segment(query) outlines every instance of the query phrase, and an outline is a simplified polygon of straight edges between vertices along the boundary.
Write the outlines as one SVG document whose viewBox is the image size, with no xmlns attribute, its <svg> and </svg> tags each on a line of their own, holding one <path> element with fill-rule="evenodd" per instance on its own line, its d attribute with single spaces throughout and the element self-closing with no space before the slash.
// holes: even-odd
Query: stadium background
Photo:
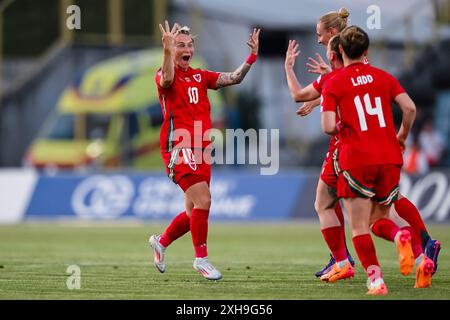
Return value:
<svg viewBox="0 0 450 320">
<path fill-rule="evenodd" d="M 81 222 L 94 226 L 103 221 L 115 223 L 114 228 L 131 220 L 149 228 L 169 219 L 181 210 L 182 194 L 164 175 L 158 149 L 153 146 L 160 122 L 159 106 L 154 96 L 153 73 L 149 72 L 159 60 L 145 58 L 161 50 L 159 23 L 166 19 L 191 26 L 196 38 L 196 55 L 201 58 L 200 63 L 212 70 L 230 71 L 237 67 L 247 55 L 246 41 L 252 27 L 262 28 L 259 60 L 241 85 L 221 91 L 214 99 L 213 119 L 217 128 L 280 129 L 280 173 L 272 176 L 261 176 L 258 165 L 215 165 L 213 173 L 211 218 L 216 223 L 249 221 L 248 228 L 258 228 L 252 223 L 264 221 L 266 229 L 281 223 L 313 224 L 312 228 L 319 233 L 314 206 L 314 193 L 322 159 L 329 140 L 321 131 L 319 109 L 304 119 L 294 115 L 298 106 L 291 101 L 284 75 L 284 57 L 288 39 L 298 39 L 302 52 L 295 66 L 301 84 L 311 83 L 316 77 L 306 72 L 306 59 L 317 51 L 325 58 L 325 49 L 317 44 L 315 29 L 317 18 L 326 12 L 344 7 L 350 11 L 350 23 L 364 26 L 371 38 L 370 60 L 373 65 L 387 70 L 397 77 L 418 106 L 418 115 L 405 157 L 405 168 L 400 189 L 418 206 L 425 221 L 445 234 L 450 230 L 450 62 L 450 0 L 410 1 L 303 1 L 137 0 L 41 0 L 2 0 L 0 6 L 0 222 L 3 235 L 30 224 L 39 234 L 41 222 L 43 233 L 60 228 L 59 221 L 77 226 Z M 73 3 L 80 8 L 81 30 L 69 30 L 66 24 L 72 13 L 65 10 Z M 380 9 L 381 29 L 368 30 L 367 26 L 374 4 Z M 247 142 L 243 148 L 235 150 L 238 158 L 257 148 L 257 143 Z M 104 112 L 92 111 L 96 100 L 103 103 Z M 137 91 L 132 82 L 140 80 L 141 90 Z M 119 96 L 117 88 L 122 88 L 129 96 Z M 136 101 L 130 102 L 130 96 L 137 94 Z"/>
</svg>

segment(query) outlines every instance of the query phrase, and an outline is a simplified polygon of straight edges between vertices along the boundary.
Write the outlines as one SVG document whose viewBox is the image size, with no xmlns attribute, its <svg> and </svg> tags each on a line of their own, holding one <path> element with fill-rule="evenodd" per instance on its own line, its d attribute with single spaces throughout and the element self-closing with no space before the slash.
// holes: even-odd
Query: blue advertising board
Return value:
<svg viewBox="0 0 450 320">
<path fill-rule="evenodd" d="M 126 174 L 65 175 L 51 176 L 40 175 L 26 212 L 26 218 L 38 218 L 59 217 L 63 218 L 78 217 L 89 219 L 111 219 L 133 217 L 142 219 L 169 218 L 184 210 L 184 195 L 181 189 L 168 179 L 165 175 L 156 173 L 146 174 Z M 272 176 L 262 176 L 254 173 L 229 171 L 213 175 L 211 183 L 212 205 L 210 215 L 212 219 L 286 219 L 294 214 L 295 204 L 305 185 L 305 176 L 299 172 L 280 174 Z"/>
</svg>

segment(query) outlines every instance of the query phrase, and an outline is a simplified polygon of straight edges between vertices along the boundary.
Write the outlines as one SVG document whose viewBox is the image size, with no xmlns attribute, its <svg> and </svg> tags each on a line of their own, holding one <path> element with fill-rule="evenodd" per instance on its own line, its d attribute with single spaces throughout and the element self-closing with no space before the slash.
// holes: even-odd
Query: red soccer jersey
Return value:
<svg viewBox="0 0 450 320">
<path fill-rule="evenodd" d="M 383 164 L 394 164 L 399 165 L 403 163 L 400 146 L 397 139 L 391 108 L 391 103 L 397 96 L 405 91 L 393 76 L 382 70 L 363 63 L 355 63 L 346 67 L 330 81 L 325 84 L 322 94 L 322 103 L 323 111 L 333 111 L 337 113 L 344 126 L 340 133 L 342 145 L 339 154 L 339 163 L 342 170 L 365 166 Z"/>
<path fill-rule="evenodd" d="M 336 68 L 338 69 L 334 69 L 330 72 L 324 75 L 320 75 L 313 83 L 313 87 L 321 94 L 323 89 L 323 87 L 327 81 L 335 76 L 342 68 Z M 339 135 L 337 134 L 330 138 L 329 147 L 327 153 L 327 158 L 332 156 L 332 155 L 334 151 L 338 146 L 339 140 Z"/>
<path fill-rule="evenodd" d="M 207 89 L 217 89 L 216 85 L 219 73 L 206 70 L 196 69 L 189 68 L 187 71 L 183 71 L 175 66 L 174 80 L 169 88 L 163 88 L 159 85 L 162 74 L 161 68 L 158 70 L 155 78 L 160 102 L 164 119 L 161 129 L 160 136 L 160 147 L 162 153 L 169 152 L 178 145 L 183 147 L 196 148 L 206 147 L 210 143 L 209 136 L 203 142 L 203 136 L 206 131 L 212 128 L 212 123 L 210 113 L 210 103 L 207 94 Z M 189 142 L 182 138 L 175 138 L 174 131 L 178 129 L 182 129 L 189 131 L 191 138 Z M 197 122 L 197 129 L 194 131 L 194 123 Z M 181 130 L 175 133 L 180 133 L 183 138 L 184 136 Z M 198 126 L 201 122 L 201 131 L 199 126 Z M 178 144 L 182 141 L 182 145 Z"/>
</svg>

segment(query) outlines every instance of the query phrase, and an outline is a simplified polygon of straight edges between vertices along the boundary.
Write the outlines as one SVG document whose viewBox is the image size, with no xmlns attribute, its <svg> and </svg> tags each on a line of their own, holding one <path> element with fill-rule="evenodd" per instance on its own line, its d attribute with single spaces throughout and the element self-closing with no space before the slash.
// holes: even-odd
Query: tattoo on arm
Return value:
<svg viewBox="0 0 450 320">
<path fill-rule="evenodd" d="M 233 72 L 225 73 L 227 72 L 220 73 L 216 84 L 217 88 L 220 88 L 236 84 L 239 84 L 244 78 L 250 69 L 250 65 L 244 62 L 241 66 L 240 66 Z"/>
</svg>

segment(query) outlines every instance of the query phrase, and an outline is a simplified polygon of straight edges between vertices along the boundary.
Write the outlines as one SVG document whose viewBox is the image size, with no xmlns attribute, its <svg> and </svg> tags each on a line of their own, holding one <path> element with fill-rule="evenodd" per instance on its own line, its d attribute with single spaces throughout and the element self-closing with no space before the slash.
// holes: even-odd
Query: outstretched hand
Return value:
<svg viewBox="0 0 450 320">
<path fill-rule="evenodd" d="M 259 36 L 261 29 L 258 29 L 254 28 L 252 34 L 250 34 L 250 37 L 248 41 L 247 40 L 247 44 L 250 48 L 252 54 L 257 55 L 258 55 L 259 47 Z"/>
<path fill-rule="evenodd" d="M 165 20 L 165 29 L 160 23 L 159 25 L 162 35 L 162 42 L 164 50 L 170 51 L 174 50 L 175 46 L 175 37 L 177 33 L 179 27 L 177 23 L 175 23 L 171 30 L 167 20 Z"/>
<path fill-rule="evenodd" d="M 309 62 L 305 64 L 309 67 L 308 72 L 323 75 L 328 73 L 331 72 L 331 67 L 327 64 L 325 62 L 322 58 L 319 53 L 316 53 L 316 56 L 317 60 L 314 59 L 310 57 L 308 58 Z"/>
<path fill-rule="evenodd" d="M 299 48 L 299 44 L 294 40 L 289 40 L 289 43 L 288 48 L 286 53 L 285 66 L 286 68 L 290 68 L 289 69 L 294 67 L 296 58 L 299 56 L 300 52 Z"/>
<path fill-rule="evenodd" d="M 308 102 L 303 103 L 303 105 L 299 107 L 297 111 L 296 110 L 297 115 L 301 116 L 302 117 L 306 116 L 312 112 L 316 106 L 317 105 L 313 102 L 315 101 L 306 101 Z"/>
</svg>

